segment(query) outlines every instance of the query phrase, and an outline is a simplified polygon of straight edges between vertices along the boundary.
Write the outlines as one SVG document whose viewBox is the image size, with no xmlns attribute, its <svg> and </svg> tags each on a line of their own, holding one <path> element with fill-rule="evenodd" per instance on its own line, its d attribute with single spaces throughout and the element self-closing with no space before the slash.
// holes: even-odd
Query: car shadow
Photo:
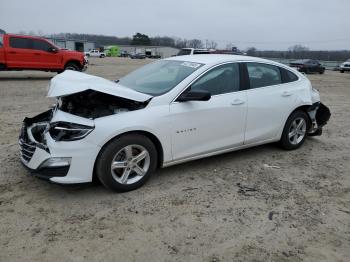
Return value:
<svg viewBox="0 0 350 262">
<path fill-rule="evenodd" d="M 195 171 L 206 169 L 211 170 L 219 166 L 225 167 L 225 166 L 233 161 L 238 161 L 246 159 L 250 160 L 255 157 L 259 158 L 259 156 L 263 155 L 265 156 L 275 154 L 279 154 L 287 151 L 279 147 L 277 143 L 270 143 L 272 144 L 267 144 L 244 149 L 217 155 L 187 162 L 164 168 L 161 168 L 157 170 L 154 177 L 149 181 L 148 186 L 137 189 L 136 191 L 144 190 L 147 192 L 154 189 L 159 183 L 163 183 L 176 173 L 184 173 L 184 170 L 191 174 Z M 52 183 L 52 186 L 59 191 L 62 190 L 67 193 L 82 194 L 91 194 L 91 191 L 99 195 L 114 194 L 119 193 L 108 190 L 100 183 L 96 177 L 95 177 L 93 182 L 89 183 L 66 185 Z M 310 145 L 307 140 L 303 146 L 305 147 L 312 146 Z M 311 143 L 319 142 L 316 138 Z M 129 193 L 133 195 L 134 190 Z"/>
<path fill-rule="evenodd" d="M 253 147 L 225 153 L 203 158 L 186 162 L 172 166 L 170 166 L 160 170 L 159 175 L 166 176 L 178 171 L 186 169 L 190 170 L 194 170 L 200 168 L 206 167 L 211 168 L 219 163 L 223 164 L 228 163 L 233 160 L 244 159 L 250 158 L 254 156 L 265 155 L 269 153 L 286 152 L 276 144 L 278 143 L 272 143 Z"/>
</svg>

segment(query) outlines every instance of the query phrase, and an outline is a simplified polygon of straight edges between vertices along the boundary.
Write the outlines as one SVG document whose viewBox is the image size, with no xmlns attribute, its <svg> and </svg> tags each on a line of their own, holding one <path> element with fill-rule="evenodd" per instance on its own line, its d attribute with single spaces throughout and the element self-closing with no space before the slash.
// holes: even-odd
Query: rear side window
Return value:
<svg viewBox="0 0 350 262">
<path fill-rule="evenodd" d="M 288 70 L 283 68 L 280 68 L 281 75 L 282 79 L 282 82 L 285 83 L 293 82 L 298 80 L 298 78 L 295 74 Z"/>
<path fill-rule="evenodd" d="M 266 64 L 258 63 L 247 63 L 247 67 L 251 89 L 256 88 L 275 85 L 281 84 L 282 82 L 281 74 L 279 68 L 276 66 Z"/>
<path fill-rule="evenodd" d="M 3 35 L 0 35 L 0 47 L 3 47 Z"/>
<path fill-rule="evenodd" d="M 226 64 L 216 67 L 205 74 L 201 78 L 191 85 L 191 90 L 200 90 L 207 91 L 211 93 L 211 95 L 215 95 L 239 91 L 240 87 L 240 81 L 239 66 L 236 62 L 232 64 Z"/>
<path fill-rule="evenodd" d="M 33 49 L 38 50 L 44 51 L 48 51 L 51 46 L 50 44 L 44 41 L 38 40 L 34 39 L 36 40 L 32 40 L 33 42 Z"/>
<path fill-rule="evenodd" d="M 25 38 L 14 37 L 10 37 L 10 47 L 14 48 L 27 49 L 31 49 L 32 43 L 33 42 L 29 39 Z"/>
<path fill-rule="evenodd" d="M 186 55 L 190 55 L 191 53 L 191 49 L 182 49 L 182 51 L 181 49 L 177 55 L 179 56 Z"/>
<path fill-rule="evenodd" d="M 209 54 L 209 51 L 208 51 L 194 50 L 193 54 Z"/>
</svg>

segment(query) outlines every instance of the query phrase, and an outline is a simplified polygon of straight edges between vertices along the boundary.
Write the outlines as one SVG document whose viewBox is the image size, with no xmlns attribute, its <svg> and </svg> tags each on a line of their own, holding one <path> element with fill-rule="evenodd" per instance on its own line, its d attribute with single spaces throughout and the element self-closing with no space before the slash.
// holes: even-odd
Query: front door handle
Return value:
<svg viewBox="0 0 350 262">
<path fill-rule="evenodd" d="M 283 97 L 288 97 L 292 95 L 292 93 L 288 91 L 284 91 L 282 94 Z"/>
<path fill-rule="evenodd" d="M 12 51 L 8 52 L 11 54 L 16 54 L 18 52 Z"/>
<path fill-rule="evenodd" d="M 38 55 L 37 56 L 41 54 L 39 53 L 34 53 L 34 55 Z"/>
<path fill-rule="evenodd" d="M 240 99 L 236 99 L 230 104 L 233 105 L 240 105 L 245 103 L 246 102 Z"/>
</svg>

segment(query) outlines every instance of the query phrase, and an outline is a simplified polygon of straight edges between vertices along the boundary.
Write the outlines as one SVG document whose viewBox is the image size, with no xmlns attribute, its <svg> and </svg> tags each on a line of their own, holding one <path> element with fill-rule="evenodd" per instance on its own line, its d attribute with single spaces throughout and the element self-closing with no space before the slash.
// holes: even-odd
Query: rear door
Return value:
<svg viewBox="0 0 350 262">
<path fill-rule="evenodd" d="M 24 37 L 18 36 L 9 36 L 9 43 L 8 48 L 6 52 L 7 66 L 11 68 L 37 68 L 40 62 L 39 60 L 39 56 L 35 54 L 34 50 L 32 49 L 33 43 L 32 39 Z"/>
<path fill-rule="evenodd" d="M 247 62 L 246 65 L 249 78 L 249 90 L 247 90 L 248 107 L 245 137 L 245 144 L 252 144 L 275 139 L 278 133 L 284 125 L 284 123 L 289 114 L 294 108 L 298 91 L 295 87 L 295 81 L 299 78 L 293 74 L 293 73 L 285 69 L 272 65 L 263 63 Z M 294 76 L 294 80 L 287 83 L 285 74 L 287 74 L 284 69 Z"/>
</svg>

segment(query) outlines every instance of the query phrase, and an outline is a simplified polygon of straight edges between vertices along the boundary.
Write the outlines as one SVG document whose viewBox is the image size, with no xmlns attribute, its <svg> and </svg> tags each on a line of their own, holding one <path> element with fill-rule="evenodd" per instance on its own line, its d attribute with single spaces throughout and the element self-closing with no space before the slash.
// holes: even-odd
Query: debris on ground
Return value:
<svg viewBox="0 0 350 262">
<path fill-rule="evenodd" d="M 275 165 L 263 164 L 264 168 L 268 168 L 279 169 L 282 167 Z"/>
<path fill-rule="evenodd" d="M 242 194 L 246 196 L 251 196 L 255 194 L 251 192 L 256 192 L 257 190 L 255 188 L 242 185 L 241 183 L 240 183 L 235 184 L 239 187 L 238 193 Z"/>
</svg>

